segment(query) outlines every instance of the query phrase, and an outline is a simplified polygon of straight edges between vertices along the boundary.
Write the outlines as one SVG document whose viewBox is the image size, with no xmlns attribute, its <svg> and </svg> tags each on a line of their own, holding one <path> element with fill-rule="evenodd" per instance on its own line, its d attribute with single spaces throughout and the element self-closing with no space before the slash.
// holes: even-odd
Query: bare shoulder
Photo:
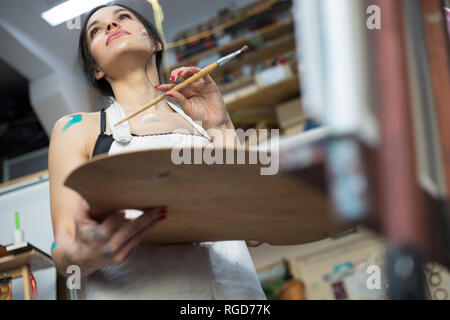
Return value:
<svg viewBox="0 0 450 320">
<path fill-rule="evenodd" d="M 58 120 L 56 122 L 53 128 L 52 137 L 55 135 L 57 136 L 62 135 L 82 135 L 89 134 L 90 131 L 99 126 L 94 126 L 99 123 L 99 112 L 80 112 L 78 113 L 70 114 L 62 117 Z"/>
<path fill-rule="evenodd" d="M 99 125 L 100 117 L 99 112 L 80 112 L 78 113 L 70 114 L 60 118 L 55 124 L 52 131 L 50 146 L 54 145 L 56 147 L 60 145 L 70 146 L 80 150 L 87 150 L 93 138 L 97 136 L 99 131 Z"/>
</svg>

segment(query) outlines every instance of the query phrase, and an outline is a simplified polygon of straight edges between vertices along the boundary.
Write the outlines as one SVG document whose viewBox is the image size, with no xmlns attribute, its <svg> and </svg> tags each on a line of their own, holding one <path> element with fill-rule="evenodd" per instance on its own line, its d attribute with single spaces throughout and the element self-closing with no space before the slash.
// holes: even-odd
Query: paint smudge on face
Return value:
<svg viewBox="0 0 450 320">
<path fill-rule="evenodd" d="M 62 130 L 62 132 L 64 132 L 70 127 L 73 125 L 82 121 L 82 115 L 74 115 L 71 120 L 66 123 Z"/>
<path fill-rule="evenodd" d="M 140 33 L 141 34 L 136 37 L 139 39 L 146 39 L 148 35 L 148 34 L 145 28 L 143 28 Z"/>
<path fill-rule="evenodd" d="M 57 242 L 53 242 L 51 248 L 51 250 L 54 250 L 56 248 Z"/>
<path fill-rule="evenodd" d="M 118 48 L 122 48 L 126 46 L 127 44 L 127 42 L 122 42 L 118 47 Z"/>
</svg>

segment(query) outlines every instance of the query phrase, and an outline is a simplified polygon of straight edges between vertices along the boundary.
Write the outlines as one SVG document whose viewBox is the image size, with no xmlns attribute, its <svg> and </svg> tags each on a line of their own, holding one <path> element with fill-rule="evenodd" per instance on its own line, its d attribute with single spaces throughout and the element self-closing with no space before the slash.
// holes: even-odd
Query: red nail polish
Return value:
<svg viewBox="0 0 450 320">
<path fill-rule="evenodd" d="M 155 88 L 157 88 L 161 85 L 155 85 Z"/>
<path fill-rule="evenodd" d="M 165 219 L 168 217 L 166 215 L 162 215 L 160 216 L 159 216 L 157 220 L 160 221 Z"/>
<path fill-rule="evenodd" d="M 165 209 L 163 209 L 158 212 L 159 215 L 163 215 L 167 214 L 167 210 Z"/>
<path fill-rule="evenodd" d="M 173 97 L 173 95 L 168 93 L 164 94 L 169 97 Z"/>
<path fill-rule="evenodd" d="M 174 76 L 171 76 L 170 79 L 170 81 L 173 81 L 174 80 Z"/>
<path fill-rule="evenodd" d="M 182 74 L 183 72 L 183 70 L 179 71 L 177 74 L 178 76 Z"/>
<path fill-rule="evenodd" d="M 190 67 L 195 67 L 192 65 L 190 65 Z"/>
</svg>

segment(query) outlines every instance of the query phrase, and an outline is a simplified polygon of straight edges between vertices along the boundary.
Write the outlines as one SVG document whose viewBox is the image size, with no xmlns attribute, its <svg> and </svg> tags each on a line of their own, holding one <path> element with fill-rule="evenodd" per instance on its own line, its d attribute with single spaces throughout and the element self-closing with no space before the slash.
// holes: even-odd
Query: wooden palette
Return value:
<svg viewBox="0 0 450 320">
<path fill-rule="evenodd" d="M 327 238 L 350 229 L 353 225 L 337 221 L 330 215 L 326 196 L 319 190 L 283 172 L 273 175 L 260 175 L 260 169 L 269 165 L 252 164 L 219 164 L 174 164 L 171 160 L 171 149 L 161 149 L 133 152 L 109 156 L 102 156 L 74 170 L 66 180 L 65 185 L 75 190 L 90 204 L 94 218 L 100 220 L 116 209 L 138 209 L 165 206 L 168 212 L 168 218 L 150 230 L 144 242 L 159 244 L 230 240 L 258 240 L 277 245 L 302 244 Z M 256 151 L 245 151 L 246 160 L 248 156 Z M 237 151 L 233 150 L 235 160 Z"/>
</svg>

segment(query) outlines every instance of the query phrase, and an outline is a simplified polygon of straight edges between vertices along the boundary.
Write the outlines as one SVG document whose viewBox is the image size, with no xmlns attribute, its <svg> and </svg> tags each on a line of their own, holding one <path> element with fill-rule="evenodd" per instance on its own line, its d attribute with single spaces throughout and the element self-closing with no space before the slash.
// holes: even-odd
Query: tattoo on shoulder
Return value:
<svg viewBox="0 0 450 320">
<path fill-rule="evenodd" d="M 82 115 L 78 114 L 74 115 L 69 117 L 71 117 L 71 118 L 64 126 L 62 130 L 62 132 L 64 132 L 70 127 L 73 125 L 82 121 Z"/>
</svg>

